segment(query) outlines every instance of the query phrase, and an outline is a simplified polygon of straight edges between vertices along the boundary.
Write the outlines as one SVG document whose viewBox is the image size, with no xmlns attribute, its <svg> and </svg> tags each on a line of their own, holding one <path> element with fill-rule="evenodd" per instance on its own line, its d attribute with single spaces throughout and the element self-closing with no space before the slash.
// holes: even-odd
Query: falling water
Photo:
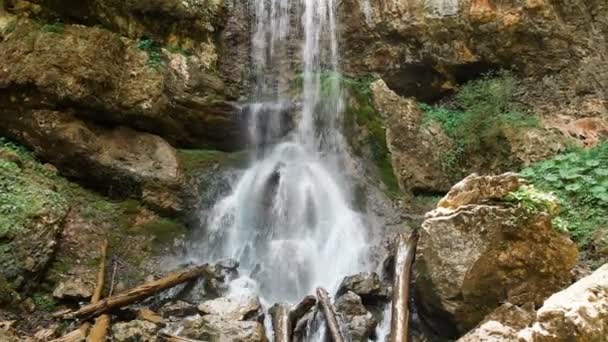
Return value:
<svg viewBox="0 0 608 342">
<path fill-rule="evenodd" d="M 235 185 L 231 194 L 217 202 L 206 219 L 207 235 L 204 250 L 208 259 L 234 258 L 240 262 L 240 271 L 248 284 L 255 283 L 260 295 L 268 302 L 286 301 L 295 302 L 305 295 L 314 293 L 314 288 L 321 286 L 333 291 L 344 276 L 364 270 L 366 258 L 366 230 L 360 214 L 353 210 L 339 170 L 344 147 L 341 131 L 342 95 L 336 74 L 339 60 L 336 32 L 336 0 L 255 0 L 253 6 L 252 60 L 255 77 L 252 102 L 250 106 L 250 141 L 255 147 L 254 160 Z M 281 138 L 282 124 L 281 115 L 292 100 L 288 95 L 289 83 L 284 77 L 291 72 L 290 53 L 300 57 L 295 64 L 302 66 L 300 104 L 294 129 L 288 136 Z M 268 141 L 278 141 L 277 145 L 267 146 Z"/>
</svg>

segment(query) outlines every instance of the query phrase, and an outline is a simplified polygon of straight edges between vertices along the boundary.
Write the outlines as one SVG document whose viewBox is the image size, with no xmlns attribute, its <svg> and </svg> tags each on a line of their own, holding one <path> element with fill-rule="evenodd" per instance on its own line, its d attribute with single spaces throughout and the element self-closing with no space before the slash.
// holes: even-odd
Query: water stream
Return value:
<svg viewBox="0 0 608 342">
<path fill-rule="evenodd" d="M 339 60 L 336 27 L 336 0 L 254 0 L 252 4 L 252 61 L 255 78 L 251 98 L 249 137 L 254 151 L 250 167 L 241 176 L 229 195 L 217 202 L 206 218 L 205 258 L 209 260 L 232 258 L 239 261 L 241 278 L 231 284 L 254 289 L 267 303 L 282 302 L 296 302 L 306 295 L 313 294 L 316 287 L 324 287 L 332 294 L 344 277 L 367 269 L 368 230 L 364 224 L 363 215 L 353 210 L 346 180 L 342 178 L 342 162 L 345 157 L 345 145 L 341 130 L 343 100 L 338 78 L 323 76 L 337 73 Z M 300 100 L 293 130 L 286 137 L 280 137 L 285 128 L 281 116 L 296 99 Z M 290 58 L 302 68 L 300 93 L 294 97 L 285 76 L 292 72 Z"/>
</svg>

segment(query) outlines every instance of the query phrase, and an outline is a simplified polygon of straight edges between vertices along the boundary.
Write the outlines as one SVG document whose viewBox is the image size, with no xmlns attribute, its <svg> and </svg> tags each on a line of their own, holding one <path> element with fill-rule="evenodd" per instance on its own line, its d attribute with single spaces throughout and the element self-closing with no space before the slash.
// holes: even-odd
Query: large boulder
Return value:
<svg viewBox="0 0 608 342">
<path fill-rule="evenodd" d="M 576 263 L 578 254 L 575 244 L 566 237 L 553 229 L 551 219 L 555 213 L 553 204 L 543 203 L 542 209 L 531 210 L 526 206 L 506 200 L 507 189 L 516 190 L 512 173 L 490 177 L 469 176 L 444 198 L 438 208 L 428 213 L 421 229 L 416 259 L 417 298 L 422 314 L 449 331 L 454 335 L 466 332 L 477 324 L 489 313 L 506 301 L 518 305 L 530 303 L 538 306 L 550 295 L 570 282 L 570 272 Z M 502 186 L 475 191 L 473 184 L 496 184 Z"/>
<path fill-rule="evenodd" d="M 263 317 L 261 309 L 261 304 L 257 296 L 235 296 L 231 297 L 222 297 L 206 301 L 199 305 L 198 310 L 204 315 L 217 315 L 230 320 L 255 320 L 259 317 Z"/>
<path fill-rule="evenodd" d="M 389 301 L 390 295 L 390 290 L 380 279 L 379 275 L 374 272 L 363 272 L 365 273 L 360 273 L 350 276 L 345 277 L 342 281 L 337 292 L 337 296 L 340 296 L 350 291 L 351 291 L 360 297 L 366 303 L 372 304 L 378 301 Z"/>
<path fill-rule="evenodd" d="M 160 329 L 158 325 L 148 321 L 142 320 L 134 320 L 127 322 L 121 322 L 112 324 L 112 340 L 119 342 L 126 342 L 141 341 L 154 342 L 158 340 L 157 333 Z"/>
</svg>

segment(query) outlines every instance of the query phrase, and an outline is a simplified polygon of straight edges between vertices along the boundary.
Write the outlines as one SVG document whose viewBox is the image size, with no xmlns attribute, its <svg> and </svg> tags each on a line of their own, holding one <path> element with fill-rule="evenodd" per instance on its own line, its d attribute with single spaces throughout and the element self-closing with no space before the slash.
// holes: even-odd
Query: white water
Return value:
<svg viewBox="0 0 608 342">
<path fill-rule="evenodd" d="M 235 185 L 230 195 L 218 201 L 206 219 L 207 238 L 203 249 L 207 259 L 235 258 L 241 264 L 239 271 L 243 277 L 239 283 L 255 289 L 267 303 L 282 301 L 295 302 L 320 286 L 334 292 L 344 276 L 366 269 L 367 230 L 360 214 L 351 209 L 349 195 L 339 171 L 345 148 L 341 131 L 342 96 L 337 77 L 323 78 L 322 73 L 337 73 L 339 59 L 336 32 L 336 0 L 255 0 L 252 42 L 252 58 L 255 77 L 251 109 L 250 140 L 256 149 L 252 163 Z M 275 146 L 265 146 L 265 142 L 278 140 L 282 131 L 280 114 L 290 100 L 285 94 L 288 87 L 284 77 L 290 69 L 288 59 L 290 48 L 295 43 L 301 45 L 299 65 L 303 65 L 301 100 L 301 112 L 296 115 L 297 119 L 294 131 Z"/>
</svg>

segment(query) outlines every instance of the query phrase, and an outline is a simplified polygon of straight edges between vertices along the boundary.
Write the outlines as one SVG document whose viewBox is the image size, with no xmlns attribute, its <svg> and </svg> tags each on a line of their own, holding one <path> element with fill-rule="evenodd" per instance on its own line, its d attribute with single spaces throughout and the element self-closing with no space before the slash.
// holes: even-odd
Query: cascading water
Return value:
<svg viewBox="0 0 608 342">
<path fill-rule="evenodd" d="M 207 259 L 233 258 L 240 262 L 241 284 L 255 283 L 260 295 L 268 302 L 288 301 L 294 302 L 309 294 L 319 285 L 333 291 L 344 276 L 364 270 L 366 265 L 367 230 L 360 214 L 351 208 L 344 180 L 340 178 L 339 166 L 345 150 L 341 131 L 342 97 L 338 78 L 334 76 L 338 68 L 338 50 L 336 32 L 336 4 L 334 0 L 254 0 L 253 7 L 252 59 L 255 78 L 252 103 L 250 107 L 250 141 L 256 147 L 252 163 L 235 185 L 231 194 L 217 202 L 206 219 L 207 236 L 204 248 Z M 294 130 L 281 140 L 282 125 L 281 114 L 291 102 L 285 75 L 289 74 L 289 56 L 302 33 L 299 64 L 303 66 L 300 109 Z M 269 141 L 278 141 L 274 146 L 268 146 Z"/>
</svg>

